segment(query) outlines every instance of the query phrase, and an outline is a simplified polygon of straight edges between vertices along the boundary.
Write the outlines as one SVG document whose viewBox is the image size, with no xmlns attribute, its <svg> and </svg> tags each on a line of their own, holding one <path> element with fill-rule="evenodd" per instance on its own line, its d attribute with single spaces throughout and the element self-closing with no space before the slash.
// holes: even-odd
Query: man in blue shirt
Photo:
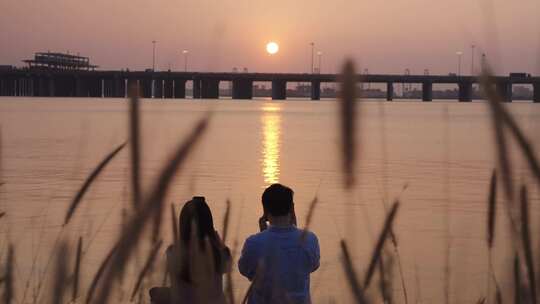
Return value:
<svg viewBox="0 0 540 304">
<path fill-rule="evenodd" d="M 296 228 L 296 219 L 293 200 L 293 191 L 289 188 L 280 184 L 273 184 L 266 189 L 262 196 L 262 202 L 264 214 L 259 220 L 259 224 L 261 232 L 250 236 L 245 242 L 238 264 L 240 273 L 252 281 L 248 297 L 248 304 L 275 303 L 289 303 L 302 304 L 311 303 L 310 296 L 310 273 L 318 269 L 320 258 L 318 239 L 313 233 Z"/>
</svg>

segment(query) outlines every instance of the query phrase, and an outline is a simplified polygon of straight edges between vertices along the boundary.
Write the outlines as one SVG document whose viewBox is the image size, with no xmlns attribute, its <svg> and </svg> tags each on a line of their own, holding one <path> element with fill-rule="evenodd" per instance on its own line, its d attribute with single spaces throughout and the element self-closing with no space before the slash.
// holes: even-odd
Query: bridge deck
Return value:
<svg viewBox="0 0 540 304">
<path fill-rule="evenodd" d="M 158 79 L 165 79 L 169 78 L 190 80 L 199 79 L 207 79 L 223 81 L 229 81 L 243 79 L 254 81 L 269 82 L 274 80 L 278 80 L 290 82 L 338 82 L 340 75 L 336 74 L 269 73 L 221 73 L 199 72 L 164 72 L 128 71 L 58 71 L 36 70 L 11 70 L 9 71 L 0 71 L 0 77 L 16 76 L 19 77 L 46 76 L 71 76 L 111 78 L 134 78 L 141 79 L 145 78 Z M 358 82 L 375 83 L 424 83 L 447 84 L 470 83 L 478 83 L 480 78 L 471 76 L 443 75 L 408 75 L 386 74 L 371 74 L 367 75 L 357 75 Z M 493 76 L 490 81 L 497 82 L 510 82 L 516 84 L 532 84 L 540 82 L 540 77 L 523 77 Z"/>
</svg>

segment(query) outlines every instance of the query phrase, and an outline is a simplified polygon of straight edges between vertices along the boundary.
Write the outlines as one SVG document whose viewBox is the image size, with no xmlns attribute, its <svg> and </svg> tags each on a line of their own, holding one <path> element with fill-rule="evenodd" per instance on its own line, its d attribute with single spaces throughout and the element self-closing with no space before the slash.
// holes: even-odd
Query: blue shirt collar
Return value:
<svg viewBox="0 0 540 304">
<path fill-rule="evenodd" d="M 282 227 L 274 226 L 270 225 L 268 229 L 269 231 L 274 232 L 280 233 L 287 232 L 295 231 L 296 227 L 292 225 L 286 227 Z"/>
</svg>

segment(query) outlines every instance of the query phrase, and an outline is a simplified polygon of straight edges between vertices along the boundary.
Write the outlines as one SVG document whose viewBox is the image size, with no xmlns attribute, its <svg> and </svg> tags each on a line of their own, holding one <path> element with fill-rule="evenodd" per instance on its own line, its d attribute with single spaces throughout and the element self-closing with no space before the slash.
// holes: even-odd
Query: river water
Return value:
<svg viewBox="0 0 540 304">
<path fill-rule="evenodd" d="M 142 102 L 142 164 L 144 189 L 149 189 L 168 156 L 207 111 L 212 111 L 210 128 L 170 187 L 166 202 L 174 203 L 177 211 L 192 195 L 204 195 L 212 208 L 217 230 L 221 229 L 227 198 L 232 202 L 232 215 L 227 242 L 230 247 L 238 240 L 240 247 L 247 236 L 257 231 L 257 220 L 261 213 L 260 197 L 264 188 L 271 183 L 280 182 L 294 188 L 299 225 L 303 226 L 309 205 L 315 196 L 319 199 L 310 228 L 319 236 L 322 257 L 320 269 L 312 275 L 311 287 L 314 303 L 351 302 L 350 293 L 341 267 L 339 241 L 344 238 L 349 242 L 357 272 L 364 273 L 384 219 L 385 207 L 398 197 L 401 204 L 394 229 L 398 240 L 399 258 L 394 258 L 394 266 L 400 262 L 409 303 L 439 303 L 444 299 L 445 263 L 447 255 L 450 267 L 450 299 L 454 302 L 472 302 L 487 294 L 487 261 L 485 234 L 487 190 L 491 170 L 496 164 L 490 116 L 485 102 L 382 102 L 370 101 L 359 104 L 357 166 L 357 184 L 351 192 L 343 190 L 339 143 L 339 112 L 335 100 L 241 101 L 230 100 L 172 101 L 147 101 Z M 122 209 L 130 209 L 129 154 L 127 149 L 117 156 L 86 195 L 71 224 L 62 229 L 62 222 L 68 205 L 86 177 L 105 155 L 128 138 L 127 102 L 118 99 L 0 98 L 1 150 L 1 176 L 0 209 L 8 214 L 0 220 L 2 259 L 8 242 L 15 244 L 17 298 L 20 303 L 47 296 L 47 288 L 43 286 L 37 297 L 40 282 L 55 270 L 50 258 L 60 239 L 68 239 L 74 247 L 79 236 L 84 239 L 83 290 L 87 286 L 122 225 Z M 526 102 L 507 105 L 535 147 L 540 151 L 540 106 Z M 503 283 L 509 277 L 510 243 L 504 213 L 499 211 L 494 260 L 497 275 Z M 517 181 L 532 184 L 530 174 L 515 144 L 511 142 Z M 539 199 L 538 187 L 531 187 L 530 195 L 534 228 L 538 231 Z M 233 266 L 234 289 L 238 300 L 245 293 L 248 283 Z M 398 303 L 404 303 L 400 272 L 395 266 L 393 292 Z M 171 239 L 168 213 L 161 233 L 167 244 Z M 161 281 L 162 266 L 157 264 L 153 279 L 146 287 Z M 128 277 L 124 293 L 131 293 L 132 283 Z M 146 255 L 143 251 L 138 257 L 139 268 Z M 377 297 L 377 284 L 372 284 L 372 294 Z"/>
</svg>

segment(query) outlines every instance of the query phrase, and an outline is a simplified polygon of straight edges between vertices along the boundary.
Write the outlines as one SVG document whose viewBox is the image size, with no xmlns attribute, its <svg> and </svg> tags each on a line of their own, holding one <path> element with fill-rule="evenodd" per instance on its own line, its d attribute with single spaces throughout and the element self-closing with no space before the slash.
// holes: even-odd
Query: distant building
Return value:
<svg viewBox="0 0 540 304">
<path fill-rule="evenodd" d="M 0 71 L 6 71 L 13 70 L 14 68 L 13 66 L 9 65 L 0 65 Z"/>
<path fill-rule="evenodd" d="M 509 76 L 511 78 L 524 78 L 531 77 L 531 75 L 527 73 L 510 73 Z"/>
<path fill-rule="evenodd" d="M 531 100 L 533 97 L 533 90 L 530 88 L 525 86 L 519 85 L 517 85 L 513 87 L 513 98 L 517 100 Z"/>
<path fill-rule="evenodd" d="M 34 59 L 22 60 L 27 64 L 30 69 L 43 69 L 66 70 L 93 70 L 99 66 L 95 65 L 91 65 L 88 57 L 84 57 L 75 55 L 60 53 L 42 52 L 44 53 L 35 53 Z"/>
</svg>

